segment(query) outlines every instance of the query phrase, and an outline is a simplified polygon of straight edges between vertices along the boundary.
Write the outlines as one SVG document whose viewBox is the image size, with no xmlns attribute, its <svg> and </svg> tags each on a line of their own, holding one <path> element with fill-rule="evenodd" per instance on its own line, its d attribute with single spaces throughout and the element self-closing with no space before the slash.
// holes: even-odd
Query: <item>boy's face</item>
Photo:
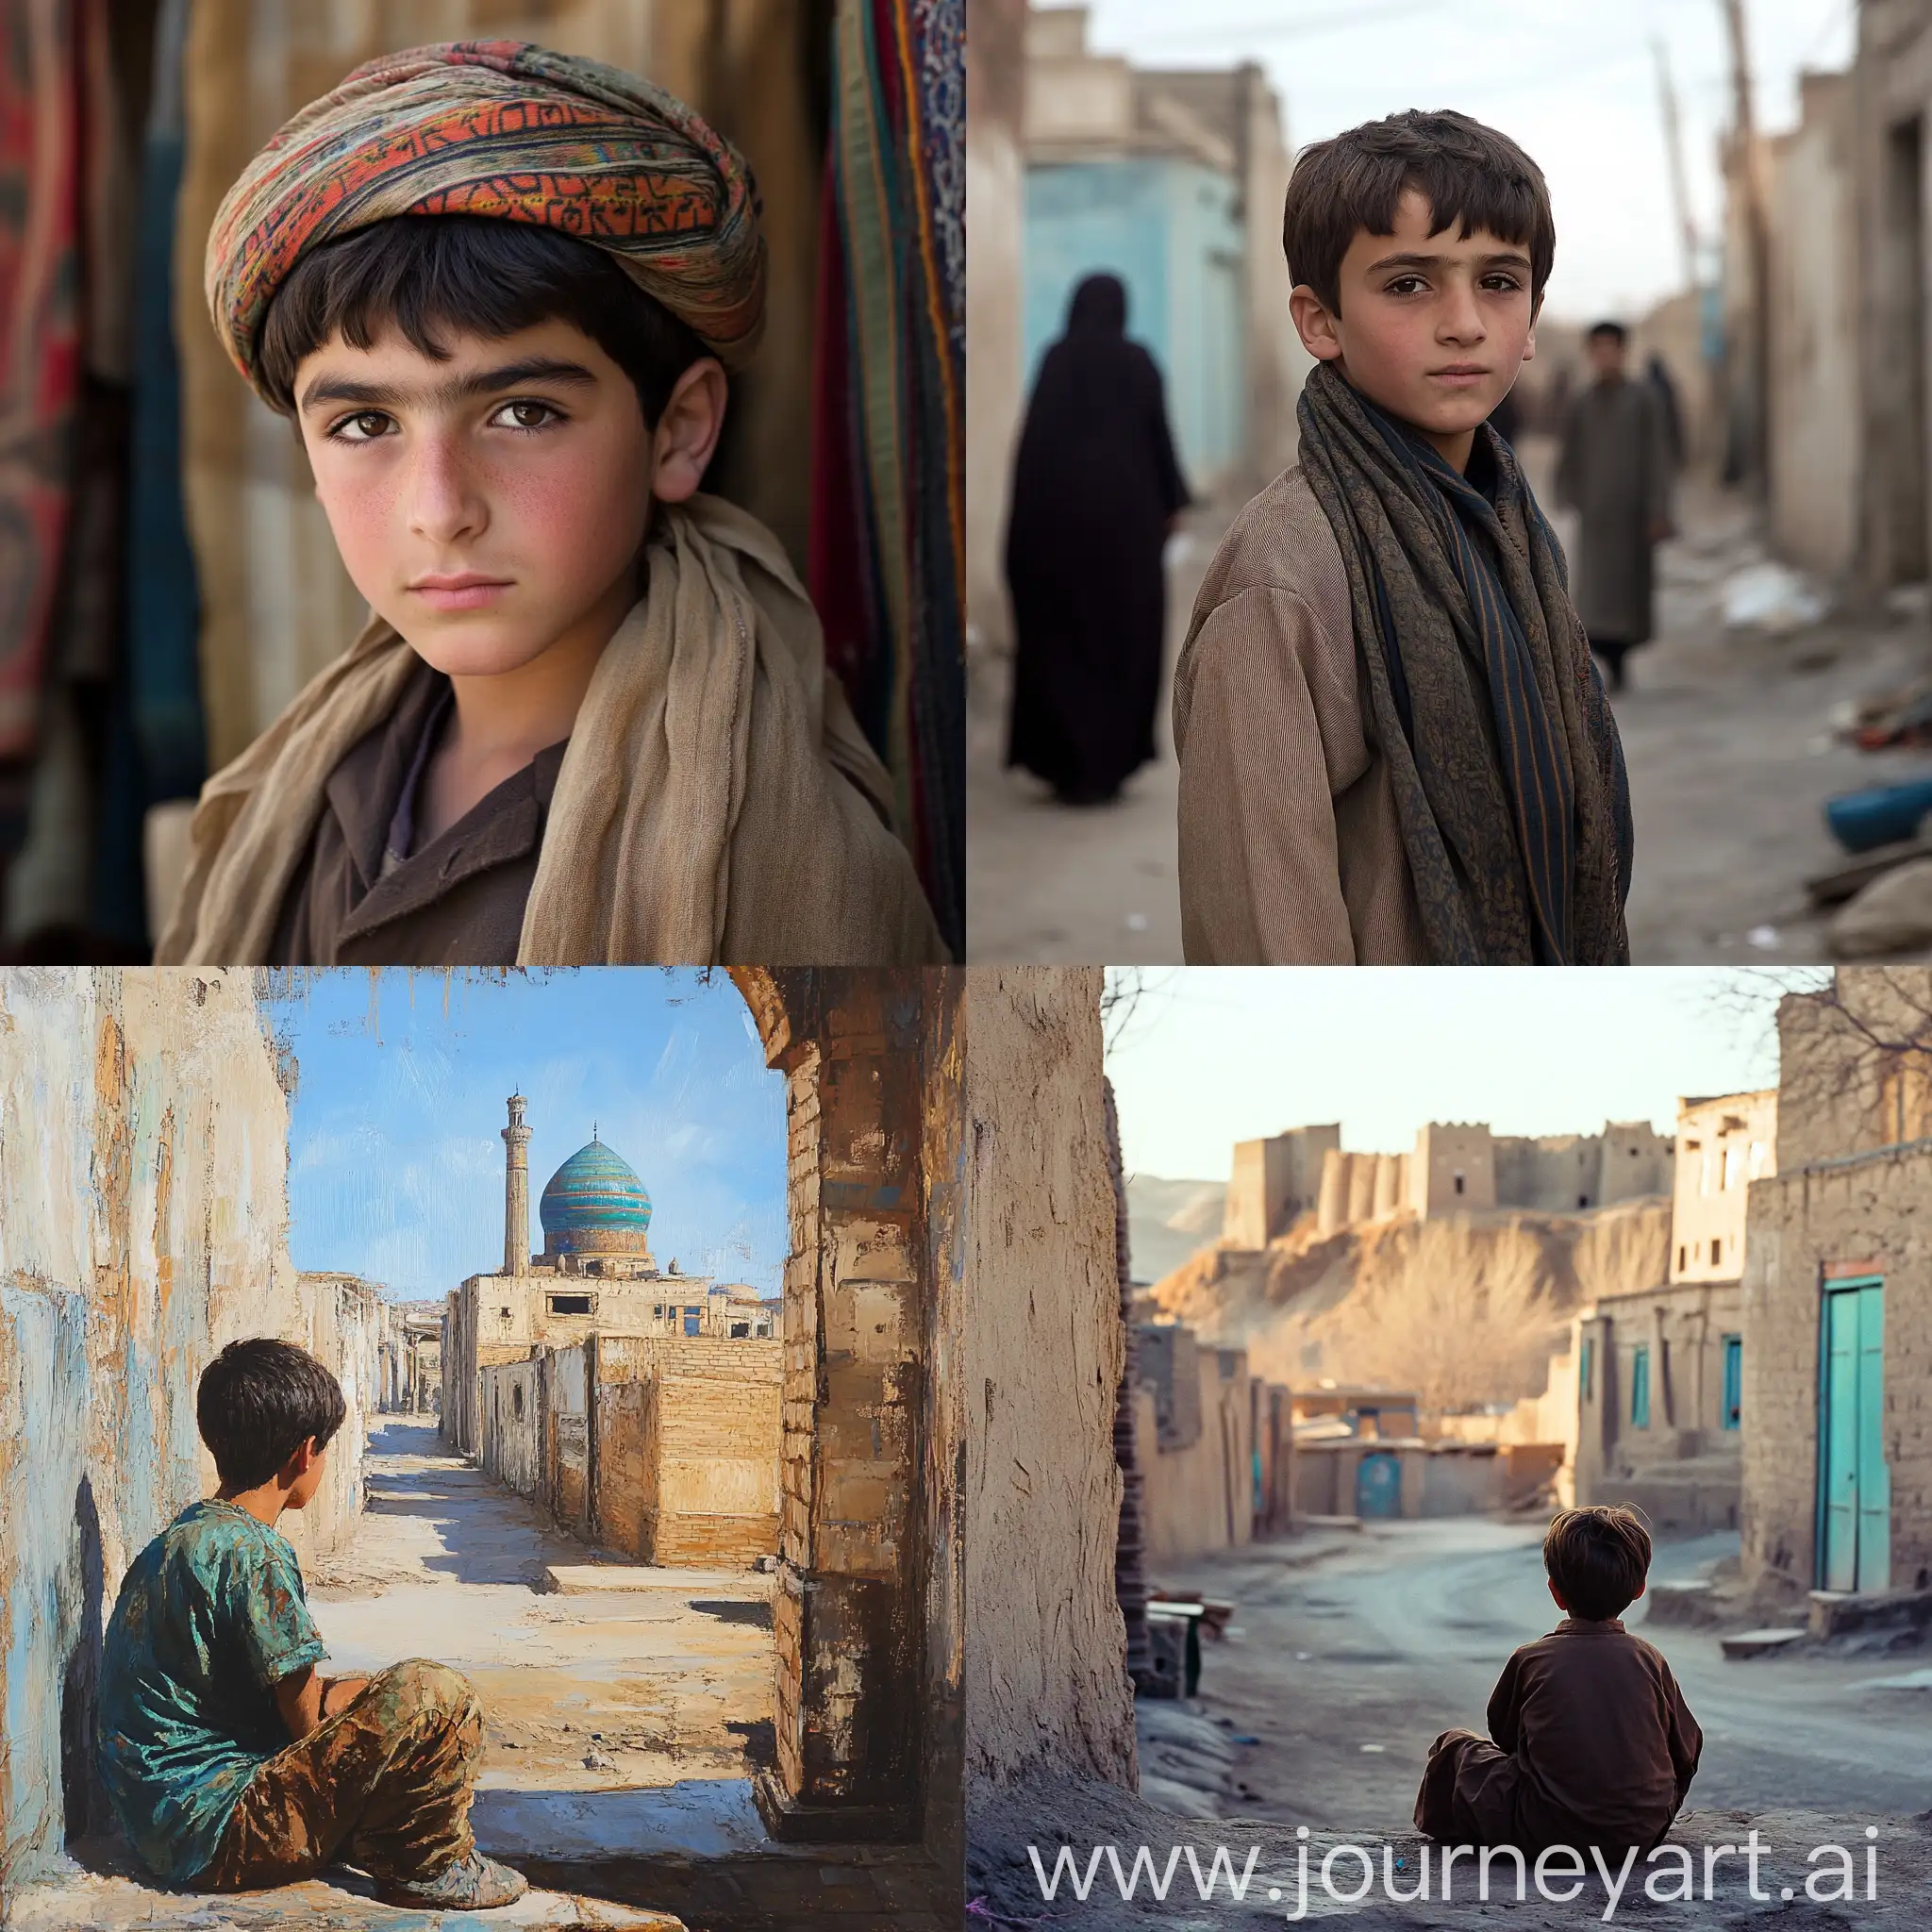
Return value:
<svg viewBox="0 0 1932 1932">
<path fill-rule="evenodd" d="M 599 345 L 568 323 L 551 320 L 506 338 L 453 337 L 446 361 L 425 356 L 391 327 L 362 351 L 335 337 L 302 360 L 293 385 L 299 423 L 321 500 L 349 575 L 367 601 L 432 667 L 457 676 L 516 671 L 588 623 L 614 627 L 637 593 L 635 572 L 654 494 L 677 501 L 695 491 L 723 424 L 724 375 L 708 358 L 687 371 L 655 431 L 646 425 L 633 383 Z"/>
<path fill-rule="evenodd" d="M 1341 312 L 1330 311 L 1308 285 L 1297 285 L 1291 296 L 1291 313 L 1306 348 L 1319 359 L 1338 361 L 1351 385 L 1390 412 L 1421 430 L 1458 469 L 1466 460 L 1473 433 L 1508 391 L 1522 367 L 1534 354 L 1535 308 L 1531 294 L 1531 265 L 1526 249 L 1480 229 L 1459 239 L 1454 228 L 1431 236 L 1431 206 L 1419 192 L 1407 189 L 1400 198 L 1392 235 L 1357 234 L 1343 258 L 1338 278 Z"/>
</svg>

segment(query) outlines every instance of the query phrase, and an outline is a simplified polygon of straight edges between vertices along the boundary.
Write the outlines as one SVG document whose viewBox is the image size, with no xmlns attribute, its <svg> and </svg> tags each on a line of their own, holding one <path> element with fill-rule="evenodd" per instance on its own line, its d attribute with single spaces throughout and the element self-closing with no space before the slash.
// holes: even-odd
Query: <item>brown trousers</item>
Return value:
<svg viewBox="0 0 1932 1932">
<path fill-rule="evenodd" d="M 474 1849 L 468 1815 L 481 1755 L 482 1716 L 471 1685 L 458 1673 L 432 1660 L 410 1659 L 382 1672 L 348 1707 L 258 1768 L 230 1819 L 209 1864 L 194 1882 L 203 1890 L 224 1891 L 267 1888 L 307 1879 L 341 1856 L 379 1881 L 413 1882 L 435 1877 Z"/>
</svg>

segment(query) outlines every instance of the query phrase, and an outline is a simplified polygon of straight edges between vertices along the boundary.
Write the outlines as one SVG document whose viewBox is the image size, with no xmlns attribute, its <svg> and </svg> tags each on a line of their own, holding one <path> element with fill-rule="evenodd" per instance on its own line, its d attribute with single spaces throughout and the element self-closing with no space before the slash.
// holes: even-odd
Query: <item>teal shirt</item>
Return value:
<svg viewBox="0 0 1932 1932">
<path fill-rule="evenodd" d="M 190 1507 L 135 1559 L 125 1577 L 106 1636 L 99 1710 L 99 1758 L 104 1780 L 131 1842 L 157 1875 L 175 1882 L 191 1878 L 211 1860 L 231 1813 L 258 1767 L 293 1741 L 274 1700 L 275 1683 L 324 1657 L 326 1649 L 308 1609 L 298 1559 L 287 1540 L 236 1505 L 211 1499 Z"/>
</svg>

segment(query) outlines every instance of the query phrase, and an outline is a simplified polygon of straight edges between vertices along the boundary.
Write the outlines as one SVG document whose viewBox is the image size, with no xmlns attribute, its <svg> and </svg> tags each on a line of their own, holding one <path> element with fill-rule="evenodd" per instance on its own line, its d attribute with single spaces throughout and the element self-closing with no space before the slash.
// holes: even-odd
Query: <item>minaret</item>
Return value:
<svg viewBox="0 0 1932 1932">
<path fill-rule="evenodd" d="M 529 1262 L 526 1147 L 532 1133 L 525 1123 L 525 1097 L 517 1093 L 508 1099 L 508 1125 L 501 1132 L 506 1144 L 506 1205 L 504 1274 L 513 1276 L 527 1274 Z"/>
</svg>

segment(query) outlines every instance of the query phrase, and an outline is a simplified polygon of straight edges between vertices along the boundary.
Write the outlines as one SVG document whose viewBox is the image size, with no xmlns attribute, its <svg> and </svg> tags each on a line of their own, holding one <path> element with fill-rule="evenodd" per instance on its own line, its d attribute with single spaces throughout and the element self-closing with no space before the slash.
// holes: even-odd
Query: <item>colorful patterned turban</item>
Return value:
<svg viewBox="0 0 1932 1932">
<path fill-rule="evenodd" d="M 690 326 L 708 349 L 732 367 L 748 358 L 762 330 L 765 266 L 757 187 L 745 159 L 685 105 L 659 88 L 612 66 L 519 42 L 444 42 L 381 57 L 356 69 L 334 91 L 294 115 L 254 159 L 225 198 L 208 235 L 205 289 L 217 331 L 235 364 L 253 383 L 259 329 L 273 296 L 306 251 L 391 217 L 468 213 L 553 227 L 609 253 L 637 285 Z"/>
</svg>

